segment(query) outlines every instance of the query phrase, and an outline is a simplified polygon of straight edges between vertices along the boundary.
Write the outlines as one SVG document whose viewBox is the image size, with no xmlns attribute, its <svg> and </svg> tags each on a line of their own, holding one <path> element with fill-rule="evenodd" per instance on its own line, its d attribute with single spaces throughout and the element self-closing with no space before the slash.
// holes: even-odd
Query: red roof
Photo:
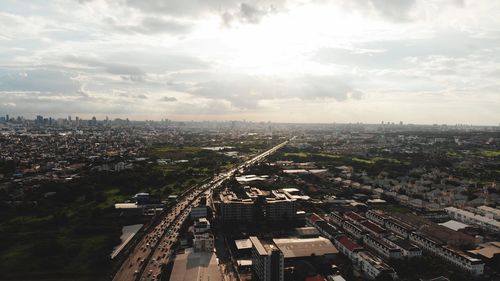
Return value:
<svg viewBox="0 0 500 281">
<path fill-rule="evenodd" d="M 323 220 L 320 216 L 315 213 L 312 213 L 309 217 L 310 220 L 314 223 L 316 223 L 316 221 Z"/>
<path fill-rule="evenodd" d="M 359 221 L 364 220 L 366 219 L 362 216 L 354 212 L 348 212 L 344 214 L 346 217 L 354 221 Z"/>
<path fill-rule="evenodd" d="M 369 221 L 368 221 L 361 223 L 363 226 L 372 231 L 376 233 L 384 233 L 385 231 L 385 229 L 376 224 Z"/>
<path fill-rule="evenodd" d="M 323 281 L 327 280 L 322 277 L 323 276 L 318 275 L 313 277 L 308 277 L 304 280 L 309 281 Z"/>
<path fill-rule="evenodd" d="M 336 239 L 339 241 L 340 245 L 341 244 L 350 251 L 353 251 L 357 249 L 362 249 L 362 247 L 354 242 L 346 236 L 342 236 L 339 238 Z"/>
</svg>

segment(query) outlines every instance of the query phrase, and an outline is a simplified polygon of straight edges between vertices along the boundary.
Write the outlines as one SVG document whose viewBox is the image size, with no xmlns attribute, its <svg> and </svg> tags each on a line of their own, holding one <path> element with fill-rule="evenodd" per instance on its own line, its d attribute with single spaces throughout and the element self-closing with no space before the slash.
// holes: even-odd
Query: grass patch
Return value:
<svg viewBox="0 0 500 281">
<path fill-rule="evenodd" d="M 372 165 L 380 161 L 384 161 L 396 164 L 401 164 L 401 161 L 395 159 L 383 157 L 375 157 L 371 159 L 363 159 L 361 158 L 353 157 L 352 160 L 353 161 L 360 163 Z"/>
<path fill-rule="evenodd" d="M 188 158 L 192 158 L 194 155 L 199 154 L 203 149 L 199 147 L 185 147 L 163 146 L 158 146 L 153 148 L 149 149 L 148 154 L 152 156 L 152 157 L 165 158 L 176 160 Z"/>
<path fill-rule="evenodd" d="M 500 157 L 500 150 L 484 150 L 480 152 L 480 155 L 487 157 Z"/>
<path fill-rule="evenodd" d="M 390 204 L 385 205 L 377 206 L 377 208 L 389 214 L 404 214 L 411 213 L 411 209 L 405 207 L 400 205 Z"/>
<path fill-rule="evenodd" d="M 332 154 L 322 153 L 318 153 L 314 154 L 315 156 L 327 158 L 338 159 L 342 158 L 340 157 L 342 156 Z"/>
<path fill-rule="evenodd" d="M 304 152 L 288 152 L 283 154 L 285 155 L 283 156 L 288 157 L 295 157 L 304 158 L 308 157 L 309 154 Z"/>
</svg>

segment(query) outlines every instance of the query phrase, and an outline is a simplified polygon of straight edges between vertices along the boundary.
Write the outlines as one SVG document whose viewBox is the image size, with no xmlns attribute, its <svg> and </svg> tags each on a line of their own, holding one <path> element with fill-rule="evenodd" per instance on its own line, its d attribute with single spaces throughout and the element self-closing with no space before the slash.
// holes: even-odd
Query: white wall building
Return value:
<svg viewBox="0 0 500 281">
<path fill-rule="evenodd" d="M 475 214 L 471 212 L 460 209 L 453 207 L 448 207 L 444 210 L 454 219 L 463 222 L 467 224 L 475 224 L 488 231 L 496 233 L 500 232 L 500 222 L 494 219 L 480 215 Z"/>
</svg>

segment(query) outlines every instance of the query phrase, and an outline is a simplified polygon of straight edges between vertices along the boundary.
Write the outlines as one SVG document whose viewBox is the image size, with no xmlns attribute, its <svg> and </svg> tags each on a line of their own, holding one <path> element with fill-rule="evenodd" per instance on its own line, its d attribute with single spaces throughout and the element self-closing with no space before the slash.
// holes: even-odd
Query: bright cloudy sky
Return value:
<svg viewBox="0 0 500 281">
<path fill-rule="evenodd" d="M 175 0 L 0 0 L 0 114 L 21 115 L 32 117 L 37 114 L 59 116 L 127 117 L 135 119 L 214 120 L 241 120 L 291 122 L 355 122 L 378 123 L 382 121 L 415 123 L 482 124 L 498 125 L 500 121 L 500 0 L 336 0 Z"/>
</svg>

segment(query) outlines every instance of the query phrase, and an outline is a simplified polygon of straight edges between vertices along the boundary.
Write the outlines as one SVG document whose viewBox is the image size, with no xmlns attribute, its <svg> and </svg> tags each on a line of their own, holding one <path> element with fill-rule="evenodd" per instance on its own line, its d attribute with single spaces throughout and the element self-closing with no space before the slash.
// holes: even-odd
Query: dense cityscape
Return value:
<svg viewBox="0 0 500 281">
<path fill-rule="evenodd" d="M 0 123 L 0 197 L 2 206 L 0 232 L 1 279 L 64 278 L 74 280 L 372 280 L 500 280 L 499 264 L 500 252 L 500 193 L 496 184 L 500 177 L 500 127 L 419 125 L 385 122 L 378 124 L 293 124 L 236 121 L 220 122 L 134 121 L 124 120 L 65 118 L 53 119 L 40 116 L 33 120 L 3 117 Z"/>
<path fill-rule="evenodd" d="M 500 0 L 45 0 L 0 0 L 0 281 L 500 281 Z"/>
</svg>

